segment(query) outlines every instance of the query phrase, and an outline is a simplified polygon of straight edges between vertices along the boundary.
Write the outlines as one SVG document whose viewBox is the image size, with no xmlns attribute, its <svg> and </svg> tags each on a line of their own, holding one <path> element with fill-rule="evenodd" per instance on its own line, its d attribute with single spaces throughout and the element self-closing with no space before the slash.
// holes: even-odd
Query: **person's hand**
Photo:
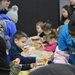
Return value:
<svg viewBox="0 0 75 75">
<path fill-rule="evenodd" d="M 18 58 L 17 58 L 12 62 L 15 64 L 19 64 L 20 63 L 20 59 Z"/>
<path fill-rule="evenodd" d="M 45 49 L 46 44 L 42 44 L 43 49 Z"/>
<path fill-rule="evenodd" d="M 32 68 L 36 67 L 38 65 L 35 63 L 31 63 L 30 66 Z"/>
<path fill-rule="evenodd" d="M 38 63 L 42 63 L 44 60 L 44 58 L 38 58 Z"/>
</svg>

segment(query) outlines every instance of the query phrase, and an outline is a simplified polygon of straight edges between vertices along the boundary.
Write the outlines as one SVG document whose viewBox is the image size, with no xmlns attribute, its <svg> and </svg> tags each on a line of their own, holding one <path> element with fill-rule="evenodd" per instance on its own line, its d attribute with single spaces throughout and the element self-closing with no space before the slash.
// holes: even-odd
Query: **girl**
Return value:
<svg viewBox="0 0 75 75">
<path fill-rule="evenodd" d="M 71 16 L 73 12 L 71 10 L 70 6 L 66 5 L 62 7 L 62 15 L 60 23 L 60 25 L 64 25 L 65 23 L 69 22 L 70 16 Z"/>
<path fill-rule="evenodd" d="M 58 39 L 56 31 L 53 29 L 52 29 L 50 34 L 46 36 L 46 39 L 47 43 L 44 48 L 46 51 L 50 51 L 54 52 L 56 48 L 57 44 L 57 37 Z"/>
<path fill-rule="evenodd" d="M 45 35 L 42 29 L 43 23 L 44 22 L 40 21 L 36 23 L 36 27 L 37 35 L 36 36 L 32 36 L 31 39 L 33 40 L 37 40 L 37 43 L 41 43 L 43 39 L 43 38 Z"/>
<path fill-rule="evenodd" d="M 43 37 L 45 35 L 42 29 L 43 23 L 44 22 L 40 21 L 36 23 L 36 27 L 37 35 L 41 37 Z"/>
</svg>

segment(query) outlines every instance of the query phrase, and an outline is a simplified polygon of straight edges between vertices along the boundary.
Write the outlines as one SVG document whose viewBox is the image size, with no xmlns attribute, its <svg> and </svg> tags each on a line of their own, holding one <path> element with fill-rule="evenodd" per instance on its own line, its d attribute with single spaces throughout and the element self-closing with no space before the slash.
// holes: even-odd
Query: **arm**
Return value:
<svg viewBox="0 0 75 75">
<path fill-rule="evenodd" d="M 38 36 L 31 36 L 33 37 L 29 37 L 34 40 L 39 39 L 41 38 Z"/>
<path fill-rule="evenodd" d="M 31 69 L 31 68 L 30 64 L 23 64 L 22 66 L 22 70 L 27 70 Z"/>
<path fill-rule="evenodd" d="M 30 63 L 28 64 L 35 62 L 36 62 L 36 57 L 25 57 L 20 54 L 20 52 L 14 47 L 12 45 L 9 51 L 9 55 L 10 54 L 12 60 L 17 59 L 15 58 L 20 58 L 21 61 L 20 64 L 26 64 Z"/>
</svg>

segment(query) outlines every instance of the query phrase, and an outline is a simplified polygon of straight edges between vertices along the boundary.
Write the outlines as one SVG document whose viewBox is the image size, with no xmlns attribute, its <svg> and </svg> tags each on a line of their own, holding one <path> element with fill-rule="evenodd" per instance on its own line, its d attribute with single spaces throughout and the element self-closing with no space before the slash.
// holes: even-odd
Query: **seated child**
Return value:
<svg viewBox="0 0 75 75">
<path fill-rule="evenodd" d="M 31 64 L 34 63 L 38 62 L 36 61 L 40 61 L 42 60 L 35 57 L 25 57 L 21 55 L 21 52 L 24 50 L 22 50 L 26 44 L 26 42 L 28 38 L 28 37 L 25 33 L 21 31 L 17 31 L 14 36 L 14 40 L 13 38 L 14 44 L 12 44 L 10 50 L 9 49 L 9 54 L 11 58 L 11 60 L 16 60 L 14 59 L 19 58 L 20 59 L 20 63 L 22 66 L 22 70 L 27 70 L 32 68 Z"/>
<path fill-rule="evenodd" d="M 44 22 L 40 21 L 36 23 L 36 27 L 37 35 L 30 38 L 33 40 L 41 40 L 45 34 L 44 33 L 42 29 L 43 23 Z"/>
<path fill-rule="evenodd" d="M 52 29 L 50 34 L 46 36 L 47 45 L 46 43 L 44 48 L 46 51 L 50 51 L 54 52 L 56 48 L 57 44 L 57 40 L 58 36 L 57 38 L 57 33 Z"/>
<path fill-rule="evenodd" d="M 45 36 L 43 36 L 43 41 L 42 39 L 43 43 L 47 43 L 46 40 L 46 36 L 51 33 L 51 24 L 46 22 L 45 22 L 42 27 L 43 33 L 44 31 Z"/>
<path fill-rule="evenodd" d="M 40 21 L 36 23 L 36 27 L 37 35 L 41 37 L 43 37 L 45 35 L 42 29 L 43 23 L 44 22 Z"/>
<path fill-rule="evenodd" d="M 50 29 L 51 31 L 51 24 L 49 23 L 44 23 L 42 27 L 42 29 L 45 35 L 47 35 L 51 33 Z"/>
</svg>

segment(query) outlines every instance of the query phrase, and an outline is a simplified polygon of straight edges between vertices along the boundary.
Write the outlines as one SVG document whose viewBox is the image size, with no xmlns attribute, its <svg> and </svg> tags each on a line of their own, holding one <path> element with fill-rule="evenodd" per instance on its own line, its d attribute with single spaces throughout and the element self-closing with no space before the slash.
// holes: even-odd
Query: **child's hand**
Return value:
<svg viewBox="0 0 75 75">
<path fill-rule="evenodd" d="M 20 59 L 18 58 L 17 58 L 12 62 L 15 64 L 19 64 L 20 63 Z"/>
<path fill-rule="evenodd" d="M 31 63 L 30 66 L 32 68 L 36 67 L 38 65 L 35 63 Z"/>
<path fill-rule="evenodd" d="M 40 58 L 38 62 L 37 63 L 36 62 L 37 66 L 47 65 L 48 63 L 48 59 L 44 58 Z"/>
<path fill-rule="evenodd" d="M 37 41 L 35 42 L 39 44 L 43 43 L 39 40 Z"/>
<path fill-rule="evenodd" d="M 44 59 L 43 58 L 39 58 L 38 61 L 38 63 L 42 63 Z"/>
<path fill-rule="evenodd" d="M 42 44 L 43 49 L 45 49 L 46 44 Z"/>
</svg>

